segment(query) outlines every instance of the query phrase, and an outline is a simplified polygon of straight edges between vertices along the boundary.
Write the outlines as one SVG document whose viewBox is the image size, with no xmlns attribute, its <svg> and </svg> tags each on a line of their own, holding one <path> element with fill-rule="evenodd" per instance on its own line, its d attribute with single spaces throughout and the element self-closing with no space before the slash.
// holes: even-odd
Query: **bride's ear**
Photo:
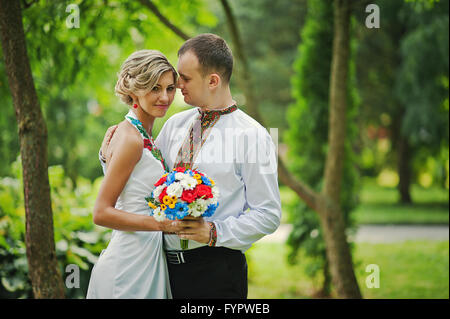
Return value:
<svg viewBox="0 0 450 319">
<path fill-rule="evenodd" d="M 132 100 L 132 104 L 135 105 L 133 104 L 138 104 L 139 101 L 138 100 L 137 96 L 132 93 L 130 93 L 129 96 L 130 96 Z"/>
</svg>

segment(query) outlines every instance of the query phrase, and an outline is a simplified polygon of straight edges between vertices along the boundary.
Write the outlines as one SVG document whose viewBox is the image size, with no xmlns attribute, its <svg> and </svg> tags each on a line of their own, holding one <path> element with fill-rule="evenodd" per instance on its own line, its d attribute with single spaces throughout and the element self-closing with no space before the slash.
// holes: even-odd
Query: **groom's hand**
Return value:
<svg viewBox="0 0 450 319">
<path fill-rule="evenodd" d="M 178 233 L 179 239 L 185 239 L 192 240 L 196 241 L 200 243 L 209 243 L 210 239 L 210 227 L 208 223 L 204 219 L 200 217 L 194 217 L 188 216 L 181 220 L 180 220 L 175 223 L 179 225 L 184 229 Z"/>
<path fill-rule="evenodd" d="M 107 149 L 110 143 L 111 139 L 114 134 L 116 129 L 117 129 L 118 125 L 114 125 L 114 126 L 109 127 L 105 134 L 101 147 L 101 153 L 104 159 L 107 153 Z"/>
</svg>

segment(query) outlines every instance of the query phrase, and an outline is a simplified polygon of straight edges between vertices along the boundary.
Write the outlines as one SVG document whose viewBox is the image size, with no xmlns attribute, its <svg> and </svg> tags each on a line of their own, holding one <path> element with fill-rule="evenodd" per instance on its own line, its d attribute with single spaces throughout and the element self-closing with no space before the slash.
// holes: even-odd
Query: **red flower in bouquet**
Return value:
<svg viewBox="0 0 450 319">
<path fill-rule="evenodd" d="M 207 186 L 203 184 L 199 184 L 201 185 L 197 185 L 195 189 L 197 190 L 197 196 L 200 198 L 208 199 L 213 197 L 213 195 L 211 191 L 211 187 Z"/>
<path fill-rule="evenodd" d="M 198 197 L 198 192 L 196 187 L 195 189 L 191 190 L 184 190 L 181 197 L 182 200 L 188 202 L 189 204 L 196 200 Z"/>
<path fill-rule="evenodd" d="M 163 199 L 167 194 L 167 188 L 164 188 L 164 189 L 159 196 L 159 199 L 160 203 L 163 203 Z"/>
<path fill-rule="evenodd" d="M 165 183 L 167 179 L 167 176 L 164 176 L 158 180 L 154 185 L 156 187 L 161 185 Z"/>
<path fill-rule="evenodd" d="M 186 170 L 186 168 L 181 166 L 182 167 L 178 167 L 173 170 L 180 173 L 184 173 Z"/>
<path fill-rule="evenodd" d="M 194 170 L 193 171 L 194 174 L 198 174 L 202 176 L 206 176 L 204 174 L 198 171 Z"/>
</svg>

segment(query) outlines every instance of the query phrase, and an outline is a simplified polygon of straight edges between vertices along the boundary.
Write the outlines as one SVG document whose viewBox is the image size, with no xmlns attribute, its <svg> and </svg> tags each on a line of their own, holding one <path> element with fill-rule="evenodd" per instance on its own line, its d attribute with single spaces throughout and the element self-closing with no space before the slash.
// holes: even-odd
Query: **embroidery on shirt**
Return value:
<svg viewBox="0 0 450 319">
<path fill-rule="evenodd" d="M 199 116 L 195 118 L 189 129 L 189 133 L 186 137 L 178 153 L 176 163 L 174 167 L 182 167 L 191 168 L 200 150 L 207 139 L 212 128 L 219 120 L 222 115 L 230 114 L 238 109 L 236 104 L 223 110 L 210 110 L 202 111 L 198 108 Z"/>
</svg>

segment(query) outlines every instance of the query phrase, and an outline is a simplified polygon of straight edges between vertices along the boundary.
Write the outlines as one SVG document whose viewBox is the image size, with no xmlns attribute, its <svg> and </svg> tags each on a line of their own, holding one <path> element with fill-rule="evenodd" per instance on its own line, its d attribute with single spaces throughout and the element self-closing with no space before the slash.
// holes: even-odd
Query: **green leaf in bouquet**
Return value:
<svg viewBox="0 0 450 319">
<path fill-rule="evenodd" d="M 146 197 L 146 199 L 145 197 L 146 201 L 151 203 L 156 206 L 159 206 L 160 205 L 159 201 L 158 201 L 155 199 L 151 197 Z"/>
</svg>

